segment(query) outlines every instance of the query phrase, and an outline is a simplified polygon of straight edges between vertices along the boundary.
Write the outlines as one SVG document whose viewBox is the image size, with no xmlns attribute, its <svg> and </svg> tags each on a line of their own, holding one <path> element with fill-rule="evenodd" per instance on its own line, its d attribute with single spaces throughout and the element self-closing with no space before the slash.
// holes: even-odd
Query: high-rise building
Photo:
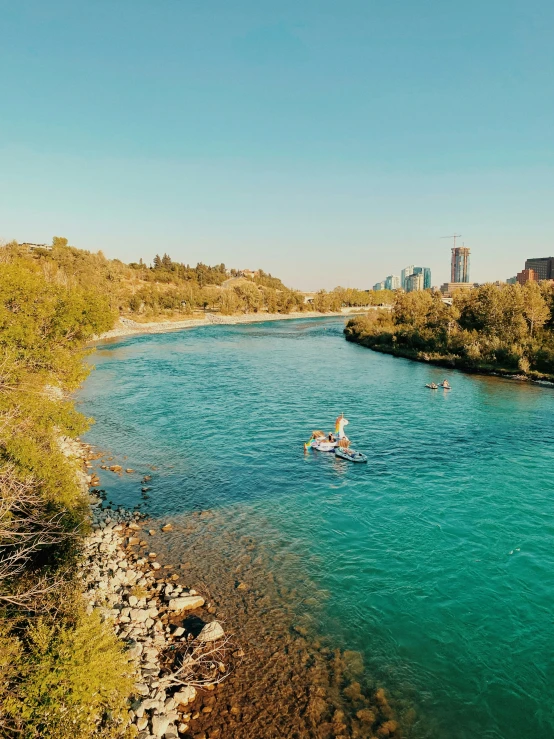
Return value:
<svg viewBox="0 0 554 739">
<path fill-rule="evenodd" d="M 424 289 L 424 276 L 422 272 L 410 274 L 406 280 L 406 292 L 420 291 Z"/>
<path fill-rule="evenodd" d="M 401 273 L 401 288 L 405 290 L 406 290 L 406 281 L 409 276 L 414 273 L 414 265 L 410 265 L 402 270 Z"/>
<path fill-rule="evenodd" d="M 515 276 L 506 279 L 506 284 L 510 285 L 511 284 L 516 284 L 517 282 L 517 276 Z"/>
<path fill-rule="evenodd" d="M 431 289 L 431 269 L 426 267 L 423 269 L 424 279 L 424 289 Z"/>
<path fill-rule="evenodd" d="M 388 275 L 385 280 L 385 289 L 391 290 L 395 290 L 399 289 L 401 285 L 401 281 L 399 276 L 393 275 Z"/>
<path fill-rule="evenodd" d="M 376 291 L 384 290 L 385 288 L 385 283 L 386 282 L 382 281 L 377 283 L 373 286 L 373 290 Z"/>
<path fill-rule="evenodd" d="M 541 280 L 554 279 L 554 257 L 546 257 L 542 258 L 530 258 L 525 261 L 525 270 L 531 269 L 534 271 L 536 281 Z"/>
<path fill-rule="evenodd" d="M 424 279 L 424 285 L 423 289 L 431 289 L 431 272 L 430 268 L 424 267 L 414 266 L 412 274 L 422 274 Z"/>
<path fill-rule="evenodd" d="M 517 274 L 516 279 L 519 284 L 523 285 L 528 282 L 532 282 L 537 281 L 537 276 L 534 270 L 529 268 L 522 271 Z"/>
<path fill-rule="evenodd" d="M 469 283 L 470 249 L 466 247 L 452 247 L 451 268 L 451 283 Z"/>
</svg>

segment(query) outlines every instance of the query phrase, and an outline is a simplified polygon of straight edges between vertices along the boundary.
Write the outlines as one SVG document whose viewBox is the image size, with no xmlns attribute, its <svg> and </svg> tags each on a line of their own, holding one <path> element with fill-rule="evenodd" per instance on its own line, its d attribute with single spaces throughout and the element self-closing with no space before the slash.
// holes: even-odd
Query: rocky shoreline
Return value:
<svg viewBox="0 0 554 739">
<path fill-rule="evenodd" d="M 200 689 L 209 694 L 231 669 L 221 659 L 233 659 L 223 627 L 217 620 L 208 620 L 213 609 L 199 593 L 178 583 L 179 575 L 163 570 L 153 551 L 144 556 L 135 550 L 141 543 L 140 535 L 146 535 L 140 513 L 103 508 L 100 498 L 94 498 L 91 507 L 92 533 L 85 538 L 81 571 L 88 612 L 99 609 L 103 619 L 112 623 L 116 635 L 125 642 L 129 656 L 135 660 L 137 667 L 136 698 L 129 708 L 129 722 L 136 725 L 139 739 L 167 738 L 172 739 L 188 735 L 190 721 L 198 712 L 194 707 Z M 182 625 L 191 616 L 195 616 L 195 629 Z M 206 655 L 214 663 L 211 669 L 204 664 Z"/>
<path fill-rule="evenodd" d="M 205 733 L 192 733 L 190 723 L 212 710 L 214 688 L 230 674 L 243 655 L 215 616 L 217 610 L 206 597 L 182 583 L 182 575 L 171 565 L 162 566 L 148 544 L 148 538 L 171 531 L 173 525 L 150 521 L 140 512 L 104 506 L 102 492 L 90 487 L 98 483 L 90 462 L 98 457 L 88 445 L 63 438 L 60 443 L 65 455 L 83 462 L 86 471 L 77 469 L 79 481 L 88 496 L 90 507 L 89 519 L 90 531 L 83 539 L 79 571 L 87 613 L 98 611 L 103 621 L 112 625 L 115 634 L 124 642 L 127 653 L 136 670 L 136 682 L 128 714 L 133 733 L 138 739 L 206 739 Z"/>
</svg>

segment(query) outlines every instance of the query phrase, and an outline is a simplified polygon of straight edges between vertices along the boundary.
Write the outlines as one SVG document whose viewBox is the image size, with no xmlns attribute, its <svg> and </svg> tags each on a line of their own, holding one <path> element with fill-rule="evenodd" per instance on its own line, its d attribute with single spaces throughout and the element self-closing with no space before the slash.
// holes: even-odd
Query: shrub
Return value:
<svg viewBox="0 0 554 739">
<path fill-rule="evenodd" d="M 100 616 L 96 612 L 90 615 L 81 612 L 73 623 L 51 623 L 43 618 L 28 627 L 20 639 L 5 627 L 0 634 L 0 662 L 9 664 L 9 673 L 3 673 L 3 706 L 0 718 L 4 726 L 10 728 L 24 739 L 84 739 L 94 734 L 99 737 L 125 737 L 127 698 L 133 688 L 134 668 L 125 654 L 122 645 L 110 629 L 101 623 Z"/>
</svg>

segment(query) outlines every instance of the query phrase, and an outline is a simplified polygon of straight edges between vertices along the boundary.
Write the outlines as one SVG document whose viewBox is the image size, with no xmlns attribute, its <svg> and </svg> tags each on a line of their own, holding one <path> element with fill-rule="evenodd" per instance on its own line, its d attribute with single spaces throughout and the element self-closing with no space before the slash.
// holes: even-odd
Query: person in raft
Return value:
<svg viewBox="0 0 554 739">
<path fill-rule="evenodd" d="M 450 388 L 450 386 L 448 380 L 444 379 L 442 385 L 443 388 Z"/>
<path fill-rule="evenodd" d="M 314 430 L 308 442 L 304 444 L 304 449 L 307 450 L 314 444 L 325 440 L 325 435 L 322 431 L 318 430 Z"/>
<path fill-rule="evenodd" d="M 351 456 L 352 456 L 354 452 L 349 448 L 350 446 L 350 441 L 345 437 L 343 437 L 339 442 L 338 446 L 342 449 L 342 451 L 346 453 Z"/>
<path fill-rule="evenodd" d="M 350 422 L 344 417 L 344 414 L 342 414 L 337 417 L 335 425 L 335 435 L 339 440 L 344 438 L 347 439 L 344 431 L 344 427 Z"/>
</svg>

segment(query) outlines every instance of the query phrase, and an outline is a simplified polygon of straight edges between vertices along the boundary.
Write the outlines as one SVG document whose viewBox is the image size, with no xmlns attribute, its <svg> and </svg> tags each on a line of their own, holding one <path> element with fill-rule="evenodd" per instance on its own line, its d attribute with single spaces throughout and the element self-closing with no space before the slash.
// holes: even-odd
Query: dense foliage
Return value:
<svg viewBox="0 0 554 739">
<path fill-rule="evenodd" d="M 554 374 L 554 285 L 546 282 L 540 284 L 529 282 L 523 286 L 487 284 L 468 291 L 457 291 L 451 305 L 444 304 L 440 294 L 428 291 L 396 294 L 391 311 L 377 311 L 351 320 L 345 329 L 346 337 L 370 347 L 405 356 L 447 362 L 452 365 L 472 369 L 494 369 L 531 374 Z"/>
<path fill-rule="evenodd" d="M 0 666 L 3 674 L 0 689 L 0 734 L 4 736 L 73 738 L 90 736 L 95 729 L 107 736 L 120 736 L 118 719 L 124 710 L 130 686 L 129 663 L 115 637 L 95 617 L 85 614 L 74 573 L 88 500 L 71 461 L 61 452 L 60 437 L 74 437 L 86 429 L 88 423 L 66 396 L 86 378 L 86 341 L 113 326 L 114 313 L 106 292 L 101 289 L 105 260 L 99 255 L 81 255 L 64 244 L 56 244 L 52 255 L 31 255 L 13 243 L 0 249 Z M 92 261 L 99 270 L 90 270 Z"/>
<path fill-rule="evenodd" d="M 340 286 L 329 292 L 322 290 L 316 293 L 315 297 L 312 304 L 314 310 L 322 312 L 336 312 L 340 311 L 342 307 L 361 307 L 389 305 L 394 301 L 394 292 L 388 290 L 378 291 L 368 291 L 351 288 L 344 288 Z"/>
</svg>

